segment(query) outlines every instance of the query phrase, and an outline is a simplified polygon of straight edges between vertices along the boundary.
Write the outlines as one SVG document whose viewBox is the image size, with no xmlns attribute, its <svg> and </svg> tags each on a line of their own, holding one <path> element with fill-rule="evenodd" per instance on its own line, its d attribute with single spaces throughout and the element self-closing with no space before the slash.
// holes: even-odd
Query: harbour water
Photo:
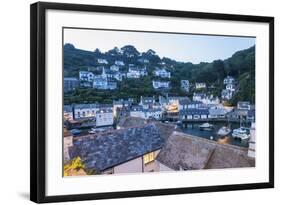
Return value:
<svg viewBox="0 0 281 205">
<path fill-rule="evenodd" d="M 239 139 L 235 139 L 231 136 L 232 132 L 230 133 L 226 136 L 218 136 L 217 131 L 223 126 L 230 126 L 231 130 L 241 127 L 239 123 L 233 123 L 233 122 L 228 124 L 227 122 L 208 122 L 213 125 L 213 129 L 209 130 L 203 130 L 198 127 L 203 123 L 192 122 L 188 122 L 181 125 L 182 130 L 186 133 L 189 134 L 207 139 L 216 141 L 222 144 L 230 144 L 243 147 L 247 147 L 249 146 L 248 141 L 242 141 Z M 249 125 L 248 125 L 244 125 L 242 126 L 249 127 Z"/>
</svg>

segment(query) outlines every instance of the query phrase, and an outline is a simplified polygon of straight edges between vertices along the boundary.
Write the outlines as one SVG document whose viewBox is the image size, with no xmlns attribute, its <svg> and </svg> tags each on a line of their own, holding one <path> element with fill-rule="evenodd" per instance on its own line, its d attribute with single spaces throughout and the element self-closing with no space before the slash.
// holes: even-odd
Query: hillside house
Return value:
<svg viewBox="0 0 281 205">
<path fill-rule="evenodd" d="M 110 70 L 115 71 L 117 71 L 118 73 L 119 69 L 119 66 L 115 65 L 111 65 L 110 68 Z"/>
<path fill-rule="evenodd" d="M 202 89 L 206 88 L 206 83 L 195 83 L 195 88 L 198 89 Z"/>
<path fill-rule="evenodd" d="M 79 80 L 82 81 L 88 82 L 92 82 L 94 78 L 94 74 L 92 72 L 86 71 L 79 71 Z"/>
<path fill-rule="evenodd" d="M 116 66 L 124 66 L 125 65 L 123 61 L 116 60 L 115 63 Z"/>
<path fill-rule="evenodd" d="M 199 101 L 201 102 L 208 96 L 204 93 L 193 93 L 193 97 L 192 100 L 195 101 Z"/>
<path fill-rule="evenodd" d="M 189 92 L 190 86 L 189 80 L 181 80 L 181 87 L 184 91 Z"/>
<path fill-rule="evenodd" d="M 108 61 L 106 59 L 102 59 L 101 58 L 97 59 L 98 63 L 101 64 L 108 64 Z"/>
<path fill-rule="evenodd" d="M 142 58 L 138 59 L 138 62 L 145 64 L 148 64 L 149 62 L 149 60 L 145 58 Z"/>
<path fill-rule="evenodd" d="M 232 92 L 232 91 L 227 89 L 223 89 L 221 93 L 221 98 L 224 100 L 230 100 L 233 96 L 234 92 Z"/>
<path fill-rule="evenodd" d="M 64 92 L 67 92 L 72 91 L 79 87 L 79 80 L 77 78 L 71 77 L 65 77 L 64 80 Z"/>
<path fill-rule="evenodd" d="M 107 78 L 95 78 L 93 82 L 92 87 L 96 89 L 102 89 L 107 90 L 105 89 L 112 90 L 117 88 L 117 84 L 116 82 L 107 80 Z"/>
<path fill-rule="evenodd" d="M 168 89 L 169 87 L 170 82 L 168 81 L 163 81 L 153 80 L 152 83 L 154 89 Z"/>
<path fill-rule="evenodd" d="M 237 87 L 235 84 L 227 84 L 226 86 L 226 90 L 229 90 L 233 92 L 236 91 Z"/>
<path fill-rule="evenodd" d="M 157 68 L 154 70 L 154 75 L 158 77 L 165 78 L 171 78 L 171 73 L 167 71 L 168 70 L 161 68 L 163 69 Z"/>
<path fill-rule="evenodd" d="M 224 85 L 231 84 L 235 84 L 236 83 L 235 79 L 231 76 L 226 76 L 228 77 L 225 77 L 223 81 Z"/>
<path fill-rule="evenodd" d="M 145 66 L 144 68 L 140 68 L 132 66 L 130 66 L 127 74 L 127 78 L 139 78 L 147 75 L 147 72 Z"/>
</svg>

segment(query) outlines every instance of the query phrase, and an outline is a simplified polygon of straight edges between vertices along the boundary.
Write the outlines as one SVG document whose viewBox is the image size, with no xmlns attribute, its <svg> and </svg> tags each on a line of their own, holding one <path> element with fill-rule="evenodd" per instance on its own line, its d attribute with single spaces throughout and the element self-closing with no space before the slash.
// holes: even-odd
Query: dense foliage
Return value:
<svg viewBox="0 0 281 205">
<path fill-rule="evenodd" d="M 144 66 L 144 63 L 138 60 L 144 58 L 150 60 L 145 65 L 148 71 L 148 75 L 139 79 L 126 79 L 118 83 L 118 88 L 112 91 L 89 89 L 78 89 L 70 93 L 65 93 L 64 99 L 65 104 L 78 103 L 92 103 L 96 102 L 111 103 L 113 99 L 128 98 L 128 97 L 139 98 L 139 96 L 146 96 L 170 94 L 174 96 L 192 95 L 195 90 L 192 85 L 189 94 L 185 93 L 180 87 L 180 80 L 188 79 L 193 86 L 195 82 L 206 82 L 208 87 L 202 91 L 219 96 L 224 87 L 223 82 L 224 77 L 230 75 L 238 80 L 239 90 L 229 103 L 235 105 L 240 100 L 246 100 L 255 103 L 255 46 L 236 52 L 229 58 L 225 60 L 216 60 L 210 63 L 202 62 L 198 64 L 178 62 L 174 60 L 165 57 L 161 59 L 155 52 L 151 49 L 141 54 L 135 47 L 130 45 L 122 47 L 121 49 L 115 48 L 102 54 L 97 48 L 95 51 L 88 51 L 77 49 L 71 44 L 64 45 L 64 76 L 71 77 L 78 76 L 79 70 L 86 70 L 91 71 L 97 74 L 102 71 L 98 68 L 99 65 L 97 61 L 98 58 L 105 58 L 109 63 L 109 65 L 114 64 L 115 60 L 122 60 L 126 65 L 120 71 L 128 71 L 127 65 L 132 64 Z M 153 75 L 153 70 L 157 67 L 161 67 L 164 63 L 167 70 L 171 72 L 171 89 L 167 91 L 155 91 L 152 86 L 152 79 L 156 79 Z"/>
</svg>

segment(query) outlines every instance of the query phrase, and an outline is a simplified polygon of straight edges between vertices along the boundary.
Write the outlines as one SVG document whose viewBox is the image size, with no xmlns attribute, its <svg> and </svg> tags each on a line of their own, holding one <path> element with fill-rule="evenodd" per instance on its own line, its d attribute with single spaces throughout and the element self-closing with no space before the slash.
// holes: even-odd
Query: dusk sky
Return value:
<svg viewBox="0 0 281 205">
<path fill-rule="evenodd" d="M 223 60 L 229 57 L 234 53 L 239 50 L 245 49 L 255 45 L 255 38 L 243 37 L 218 36 L 198 35 L 176 34 L 151 33 L 141 32 L 113 31 L 91 30 L 85 29 L 64 29 L 64 43 L 71 43 L 77 48 L 85 50 L 93 51 L 97 48 L 104 52 L 116 47 L 120 48 L 126 45 L 134 45 L 139 52 L 144 52 L 150 49 L 154 50 L 161 57 L 168 57 L 178 61 L 195 63 L 206 62 L 211 62 L 214 60 L 221 59 Z"/>
</svg>

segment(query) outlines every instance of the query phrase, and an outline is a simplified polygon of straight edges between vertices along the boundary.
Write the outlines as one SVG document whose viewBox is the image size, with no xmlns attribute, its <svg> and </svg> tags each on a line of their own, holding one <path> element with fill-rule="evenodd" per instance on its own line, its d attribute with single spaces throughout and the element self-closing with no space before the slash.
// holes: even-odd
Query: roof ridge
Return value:
<svg viewBox="0 0 281 205">
<path fill-rule="evenodd" d="M 246 151 L 247 149 L 245 148 L 230 144 L 219 144 L 218 142 L 211 140 L 200 137 L 199 137 L 189 134 L 183 132 L 175 131 L 169 136 L 176 135 L 184 135 L 189 138 L 199 140 L 197 141 L 202 141 L 207 142 L 211 144 L 213 144 L 220 147 L 229 147 L 233 149 L 242 151 Z"/>
</svg>

